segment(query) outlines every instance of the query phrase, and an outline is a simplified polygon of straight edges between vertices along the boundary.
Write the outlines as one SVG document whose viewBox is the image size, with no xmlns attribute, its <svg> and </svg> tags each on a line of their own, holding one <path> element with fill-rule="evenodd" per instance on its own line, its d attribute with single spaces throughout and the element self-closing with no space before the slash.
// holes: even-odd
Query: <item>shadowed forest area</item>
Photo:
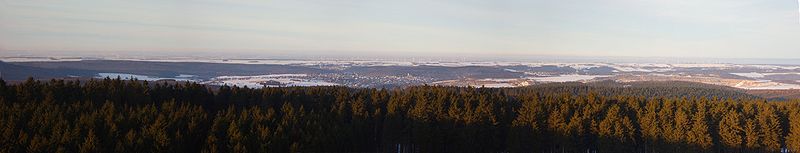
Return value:
<svg viewBox="0 0 800 153">
<path fill-rule="evenodd" d="M 792 152 L 800 151 L 800 100 L 769 101 L 733 90 L 684 84 L 642 84 L 635 87 L 589 86 L 578 84 L 551 84 L 534 87 L 501 89 L 424 86 L 390 89 L 377 89 L 334 87 L 295 87 L 255 89 L 234 87 L 213 87 L 191 83 L 179 84 L 165 84 L 107 79 L 80 82 L 60 80 L 41 81 L 31 80 L 17 84 L 0 82 L 0 152 L 661 152 L 778 152 L 785 148 Z"/>
</svg>

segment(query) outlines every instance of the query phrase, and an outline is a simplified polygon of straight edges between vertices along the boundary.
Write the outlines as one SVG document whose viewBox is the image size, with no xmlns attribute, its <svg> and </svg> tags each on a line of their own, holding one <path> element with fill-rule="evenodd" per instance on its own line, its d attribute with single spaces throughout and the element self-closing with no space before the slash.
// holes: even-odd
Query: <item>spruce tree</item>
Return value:
<svg viewBox="0 0 800 153">
<path fill-rule="evenodd" d="M 796 109 L 794 109 L 789 112 L 789 133 L 786 137 L 786 144 L 787 148 L 794 152 L 800 151 L 800 110 Z"/>
<path fill-rule="evenodd" d="M 765 103 L 761 103 L 761 110 L 757 117 L 760 127 L 762 134 L 761 145 L 765 151 L 772 152 L 778 152 L 781 148 L 783 131 L 779 119 L 780 117 L 772 106 Z"/>
<path fill-rule="evenodd" d="M 708 124 L 707 113 L 704 107 L 702 107 L 692 116 L 692 124 L 691 129 L 687 135 L 687 141 L 694 147 L 692 152 L 705 152 L 710 150 L 713 144 L 712 138 L 708 128 L 710 128 Z"/>
<path fill-rule="evenodd" d="M 762 135 L 759 129 L 760 128 L 757 122 L 753 119 L 746 119 L 743 130 L 745 137 L 745 141 L 744 145 L 747 151 L 752 152 L 754 152 L 761 149 L 761 142 L 762 144 L 761 135 Z"/>
<path fill-rule="evenodd" d="M 100 148 L 104 146 L 99 146 L 99 139 L 96 135 L 94 129 L 89 129 L 86 136 L 85 137 L 83 142 L 80 146 L 80 148 L 79 148 L 81 153 L 88 153 L 101 152 L 100 149 Z"/>
<path fill-rule="evenodd" d="M 735 110 L 729 110 L 723 117 L 719 124 L 719 128 L 720 142 L 724 145 L 726 152 L 740 152 L 743 142 L 744 134 L 742 124 L 741 114 Z"/>
</svg>

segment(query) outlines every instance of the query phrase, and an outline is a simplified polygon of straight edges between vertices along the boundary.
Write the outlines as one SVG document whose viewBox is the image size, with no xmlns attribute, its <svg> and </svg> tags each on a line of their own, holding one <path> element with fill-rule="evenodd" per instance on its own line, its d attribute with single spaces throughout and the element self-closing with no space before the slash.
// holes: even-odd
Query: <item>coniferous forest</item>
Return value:
<svg viewBox="0 0 800 153">
<path fill-rule="evenodd" d="M 632 87 L 594 87 L 578 84 L 552 84 L 535 87 L 501 89 L 424 86 L 389 89 L 373 89 L 338 87 L 294 87 L 254 89 L 235 87 L 213 87 L 190 83 L 167 84 L 107 79 L 77 82 L 61 80 L 39 81 L 30 79 L 22 83 L 12 84 L 0 81 L 0 152 L 660 152 L 800 152 L 800 100 L 766 100 L 731 90 L 684 85 L 669 87 L 657 84 Z"/>
</svg>

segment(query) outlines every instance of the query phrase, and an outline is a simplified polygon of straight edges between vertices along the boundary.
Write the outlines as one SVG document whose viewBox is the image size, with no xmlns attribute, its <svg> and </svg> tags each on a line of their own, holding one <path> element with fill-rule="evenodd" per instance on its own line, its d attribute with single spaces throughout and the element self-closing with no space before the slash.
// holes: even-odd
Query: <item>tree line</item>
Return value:
<svg viewBox="0 0 800 153">
<path fill-rule="evenodd" d="M 679 90 L 662 90 L 666 96 L 660 96 L 656 87 L 636 89 L 612 89 L 600 91 L 578 85 L 555 87 L 503 89 L 424 86 L 390 89 L 379 89 L 336 87 L 292 87 L 255 89 L 236 87 L 213 87 L 192 83 L 167 84 L 115 79 L 90 80 L 85 82 L 60 80 L 40 81 L 30 79 L 19 84 L 8 84 L 0 78 L 0 152 L 761 152 L 800 151 L 800 101 L 770 101 L 746 96 L 726 97 L 737 93 L 724 93 L 715 89 L 692 88 L 683 93 Z"/>
</svg>

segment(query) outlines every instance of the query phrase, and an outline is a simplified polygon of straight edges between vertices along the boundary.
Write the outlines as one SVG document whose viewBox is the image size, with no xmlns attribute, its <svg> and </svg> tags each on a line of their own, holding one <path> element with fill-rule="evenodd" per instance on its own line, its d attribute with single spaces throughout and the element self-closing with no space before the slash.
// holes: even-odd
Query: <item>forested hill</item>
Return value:
<svg viewBox="0 0 800 153">
<path fill-rule="evenodd" d="M 674 92 L 684 88 L 666 89 L 648 86 L 646 92 L 625 91 L 636 86 L 628 86 L 613 92 L 597 86 L 586 89 L 571 89 L 553 84 L 537 88 L 499 89 L 420 86 L 401 89 L 358 89 L 342 87 L 304 87 L 251 89 L 231 87 L 212 88 L 196 84 L 152 84 L 145 82 L 104 79 L 80 83 L 60 80 L 42 82 L 33 80 L 13 85 L 0 82 L 0 152 L 779 152 L 783 147 L 793 152 L 800 151 L 800 101 L 767 102 L 759 99 L 739 97 L 688 88 L 693 93 L 672 95 L 658 92 Z M 715 95 L 717 99 L 698 95 Z"/>
<path fill-rule="evenodd" d="M 577 82 L 555 83 L 549 83 L 531 86 L 509 89 L 517 93 L 525 94 L 533 92 L 558 93 L 586 94 L 592 92 L 606 96 L 622 95 L 631 96 L 656 97 L 683 97 L 690 98 L 694 97 L 699 98 L 703 97 L 710 98 L 716 97 L 721 98 L 748 99 L 758 99 L 762 97 L 756 95 L 748 94 L 746 90 L 724 86 L 720 86 L 693 82 L 669 81 L 659 81 L 629 82 L 623 83 L 612 81 L 602 81 L 600 82 L 583 83 Z M 786 100 L 786 98 L 778 96 L 772 96 L 764 99 L 773 100 Z"/>
</svg>

